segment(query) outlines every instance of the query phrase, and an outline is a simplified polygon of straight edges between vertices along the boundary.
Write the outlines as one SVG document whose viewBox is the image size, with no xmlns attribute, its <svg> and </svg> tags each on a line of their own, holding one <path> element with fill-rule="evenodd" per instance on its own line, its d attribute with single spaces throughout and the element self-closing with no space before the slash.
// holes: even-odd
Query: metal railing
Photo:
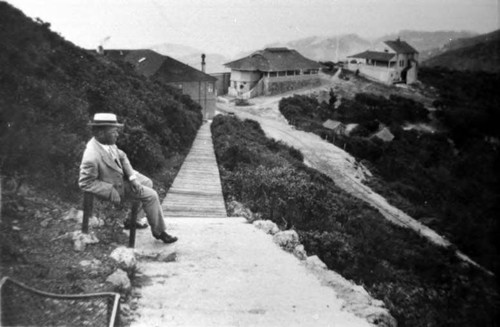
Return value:
<svg viewBox="0 0 500 327">
<path fill-rule="evenodd" d="M 115 327 L 119 325 L 119 305 L 120 295 L 117 293 L 109 292 L 75 295 L 61 295 L 40 291 L 27 286 L 8 277 L 4 277 L 0 282 L 0 326 L 102 326 Z"/>
</svg>

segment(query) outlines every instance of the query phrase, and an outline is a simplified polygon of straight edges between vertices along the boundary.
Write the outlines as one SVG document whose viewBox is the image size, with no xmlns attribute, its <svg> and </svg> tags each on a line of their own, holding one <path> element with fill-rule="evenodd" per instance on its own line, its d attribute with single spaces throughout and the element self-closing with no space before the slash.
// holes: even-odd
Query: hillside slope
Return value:
<svg viewBox="0 0 500 327">
<path fill-rule="evenodd" d="M 496 72 L 500 72 L 500 30 L 491 33 L 485 34 L 471 38 L 461 39 L 451 42 L 433 56 L 423 62 L 422 65 L 429 67 L 443 67 L 454 70 L 467 71 L 475 71 Z"/>
<path fill-rule="evenodd" d="M 4 2 L 0 2 L 0 64 L 2 68 L 0 77 L 0 171 L 7 176 L 23 176 L 25 180 L 60 190 L 63 195 L 77 191 L 76 181 L 78 166 L 85 143 L 90 137 L 87 125 L 90 117 L 96 112 L 114 112 L 126 124 L 118 144 L 128 153 L 134 167 L 147 173 L 151 173 L 160 168 L 167 157 L 188 149 L 201 123 L 201 108 L 188 98 L 160 82 L 151 82 L 138 75 L 128 65 L 114 63 L 75 46 L 50 30 L 50 24 L 29 19 L 23 13 Z"/>
</svg>

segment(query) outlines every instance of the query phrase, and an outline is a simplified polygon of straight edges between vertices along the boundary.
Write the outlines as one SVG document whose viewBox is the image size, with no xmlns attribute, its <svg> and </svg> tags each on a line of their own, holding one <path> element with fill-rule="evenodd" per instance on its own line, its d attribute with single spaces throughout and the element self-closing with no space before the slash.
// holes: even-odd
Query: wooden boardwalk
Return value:
<svg viewBox="0 0 500 327">
<path fill-rule="evenodd" d="M 210 122 L 206 122 L 200 128 L 189 153 L 165 198 L 162 204 L 165 217 L 227 217 L 222 191 L 219 172 L 215 156 L 210 128 Z"/>
</svg>

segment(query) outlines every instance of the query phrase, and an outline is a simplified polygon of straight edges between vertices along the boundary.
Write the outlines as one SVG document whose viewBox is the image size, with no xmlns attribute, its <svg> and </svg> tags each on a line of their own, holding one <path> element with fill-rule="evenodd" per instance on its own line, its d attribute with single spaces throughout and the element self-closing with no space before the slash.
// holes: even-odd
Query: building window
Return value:
<svg viewBox="0 0 500 327">
<path fill-rule="evenodd" d="M 271 77 L 276 77 L 277 76 L 277 72 L 270 72 L 269 75 Z"/>
<path fill-rule="evenodd" d="M 279 73 L 278 71 L 278 76 L 285 76 L 286 74 L 286 72 L 284 71 L 280 71 Z"/>
<path fill-rule="evenodd" d="M 291 71 L 286 71 L 286 75 L 289 76 L 293 76 L 294 75 L 294 71 L 293 70 Z"/>
<path fill-rule="evenodd" d="M 207 91 L 208 93 L 212 93 L 213 91 L 213 86 L 210 82 L 207 86 Z"/>
</svg>

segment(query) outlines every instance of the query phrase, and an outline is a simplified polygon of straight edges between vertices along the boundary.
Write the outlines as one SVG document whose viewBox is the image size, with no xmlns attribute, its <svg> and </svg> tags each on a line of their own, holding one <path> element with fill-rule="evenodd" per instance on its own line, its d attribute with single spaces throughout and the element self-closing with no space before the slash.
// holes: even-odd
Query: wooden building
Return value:
<svg viewBox="0 0 500 327">
<path fill-rule="evenodd" d="M 322 66 L 318 63 L 304 57 L 295 50 L 284 48 L 266 48 L 266 49 L 255 52 L 248 56 L 225 64 L 225 66 L 231 69 L 230 85 L 227 94 L 246 99 L 262 95 L 272 95 L 306 87 L 316 86 L 320 85 L 320 80 L 318 76 L 319 70 Z"/>
<path fill-rule="evenodd" d="M 388 84 L 403 82 L 401 83 L 411 84 L 417 81 L 418 77 L 418 51 L 416 50 L 406 42 L 399 39 L 392 41 L 383 41 L 376 45 L 372 50 L 368 50 L 354 55 L 348 56 L 348 62 L 347 69 L 358 73 L 363 76 Z"/>
<path fill-rule="evenodd" d="M 107 50 L 102 54 L 115 60 L 122 60 L 131 64 L 141 74 L 151 79 L 155 79 L 163 81 L 170 85 L 179 89 L 184 94 L 189 96 L 202 107 L 204 119 L 211 119 L 215 116 L 216 98 L 216 91 L 215 84 L 217 79 L 205 73 L 168 56 L 163 55 L 151 50 L 146 49 L 144 50 Z"/>
</svg>

